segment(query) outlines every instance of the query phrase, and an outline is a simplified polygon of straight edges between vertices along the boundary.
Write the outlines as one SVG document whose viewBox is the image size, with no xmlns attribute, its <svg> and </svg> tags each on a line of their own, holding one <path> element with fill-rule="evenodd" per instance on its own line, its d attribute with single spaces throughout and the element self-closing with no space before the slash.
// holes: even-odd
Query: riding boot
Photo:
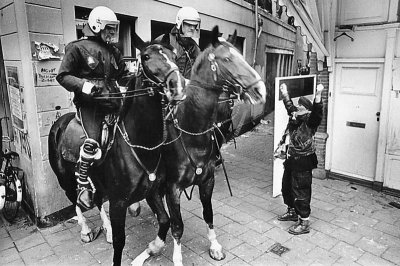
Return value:
<svg viewBox="0 0 400 266">
<path fill-rule="evenodd" d="M 85 209 L 93 208 L 93 200 L 94 194 L 96 190 L 88 174 L 89 170 L 95 159 L 95 156 L 99 146 L 98 142 L 92 139 L 86 139 L 81 149 L 80 153 L 80 157 L 77 164 L 77 168 L 75 173 L 77 180 L 77 187 L 78 193 L 77 200 L 77 204 Z"/>
<path fill-rule="evenodd" d="M 277 219 L 280 221 L 297 221 L 298 219 L 298 215 L 296 213 L 294 208 L 288 207 L 286 213 L 283 214 L 278 216 Z"/>
</svg>

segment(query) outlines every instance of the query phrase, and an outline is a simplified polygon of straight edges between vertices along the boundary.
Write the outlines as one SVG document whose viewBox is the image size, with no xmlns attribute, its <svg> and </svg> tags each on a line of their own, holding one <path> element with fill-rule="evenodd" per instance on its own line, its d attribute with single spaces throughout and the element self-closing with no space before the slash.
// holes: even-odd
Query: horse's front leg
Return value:
<svg viewBox="0 0 400 266">
<path fill-rule="evenodd" d="M 81 227 L 81 233 L 80 237 L 82 242 L 87 243 L 94 241 L 99 235 L 101 231 L 101 228 L 96 228 L 92 230 L 91 230 L 87 224 L 86 218 L 84 216 L 79 206 L 75 205 L 77 206 L 75 207 L 77 216 L 78 223 Z"/>
<path fill-rule="evenodd" d="M 212 203 L 211 199 L 214 186 L 215 178 L 213 173 L 212 176 L 205 182 L 199 186 L 199 190 L 200 198 L 203 208 L 203 217 L 208 227 L 208 231 L 207 236 L 211 244 L 210 246 L 209 253 L 210 257 L 214 259 L 219 261 L 225 259 L 226 256 L 224 252 L 222 247 L 217 240 L 216 234 L 214 229 L 213 220 L 213 214 Z"/>
<path fill-rule="evenodd" d="M 106 239 L 108 243 L 112 243 L 112 230 L 111 223 L 106 213 L 104 208 L 104 204 L 101 204 L 101 207 L 99 208 L 100 212 L 100 215 L 103 223 L 102 227 L 106 234 Z"/>
<path fill-rule="evenodd" d="M 182 266 L 182 255 L 181 240 L 183 233 L 184 227 L 181 215 L 180 208 L 180 196 L 182 191 L 178 189 L 176 184 L 168 187 L 167 190 L 166 199 L 170 216 L 171 226 L 171 230 L 174 241 L 173 261 L 175 266 Z"/>
<path fill-rule="evenodd" d="M 122 252 L 125 245 L 125 226 L 126 214 L 127 208 L 126 203 L 121 200 L 110 200 L 110 216 L 113 235 L 113 247 L 114 251 L 113 260 L 113 265 L 117 266 L 121 264 L 122 256 Z"/>
<path fill-rule="evenodd" d="M 162 197 L 157 190 L 153 195 L 149 195 L 146 199 L 148 204 L 157 218 L 159 225 L 159 230 L 157 236 L 153 241 L 149 243 L 148 248 L 145 250 L 138 256 L 135 259 L 130 265 L 138 266 L 142 265 L 150 256 L 157 255 L 161 252 L 165 245 L 166 236 L 168 232 L 170 225 L 169 217 L 165 209 L 163 204 Z"/>
</svg>

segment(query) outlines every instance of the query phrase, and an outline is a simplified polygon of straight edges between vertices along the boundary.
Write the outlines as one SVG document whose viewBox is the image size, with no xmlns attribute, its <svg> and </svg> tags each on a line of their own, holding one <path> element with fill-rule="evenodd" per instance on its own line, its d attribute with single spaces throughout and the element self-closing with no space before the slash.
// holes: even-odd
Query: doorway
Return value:
<svg viewBox="0 0 400 266">
<path fill-rule="evenodd" d="M 331 172 L 367 181 L 374 181 L 375 177 L 377 158 L 377 151 L 382 87 L 383 63 L 377 63 L 373 62 L 367 63 L 346 63 L 336 63 L 336 72 L 335 89 L 334 93 L 332 133 L 331 168 Z"/>
</svg>

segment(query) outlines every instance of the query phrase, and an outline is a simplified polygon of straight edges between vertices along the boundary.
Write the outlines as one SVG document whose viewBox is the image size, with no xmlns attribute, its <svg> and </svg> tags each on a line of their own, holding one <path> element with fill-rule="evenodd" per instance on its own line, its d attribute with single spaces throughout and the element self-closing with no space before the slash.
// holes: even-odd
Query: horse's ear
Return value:
<svg viewBox="0 0 400 266">
<path fill-rule="evenodd" d="M 220 34 L 219 35 L 219 30 L 218 26 L 215 26 L 212 30 L 212 44 L 215 48 L 218 44 L 219 45 L 220 42 L 218 38 Z"/>
<path fill-rule="evenodd" d="M 137 32 L 133 32 L 132 40 L 133 44 L 133 46 L 134 46 L 141 51 L 145 48 L 145 42 L 135 33 Z"/>
<path fill-rule="evenodd" d="M 237 30 L 235 29 L 234 33 L 231 35 L 229 37 L 227 41 L 233 45 L 237 44 L 236 43 L 237 35 Z"/>
</svg>

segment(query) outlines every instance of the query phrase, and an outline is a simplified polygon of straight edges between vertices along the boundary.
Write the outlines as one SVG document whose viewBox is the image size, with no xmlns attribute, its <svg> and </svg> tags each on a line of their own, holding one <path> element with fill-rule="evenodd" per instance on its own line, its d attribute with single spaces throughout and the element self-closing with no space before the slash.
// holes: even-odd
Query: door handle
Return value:
<svg viewBox="0 0 400 266">
<path fill-rule="evenodd" d="M 376 113 L 377 119 L 378 122 L 380 119 L 380 112 L 378 112 Z"/>
</svg>

